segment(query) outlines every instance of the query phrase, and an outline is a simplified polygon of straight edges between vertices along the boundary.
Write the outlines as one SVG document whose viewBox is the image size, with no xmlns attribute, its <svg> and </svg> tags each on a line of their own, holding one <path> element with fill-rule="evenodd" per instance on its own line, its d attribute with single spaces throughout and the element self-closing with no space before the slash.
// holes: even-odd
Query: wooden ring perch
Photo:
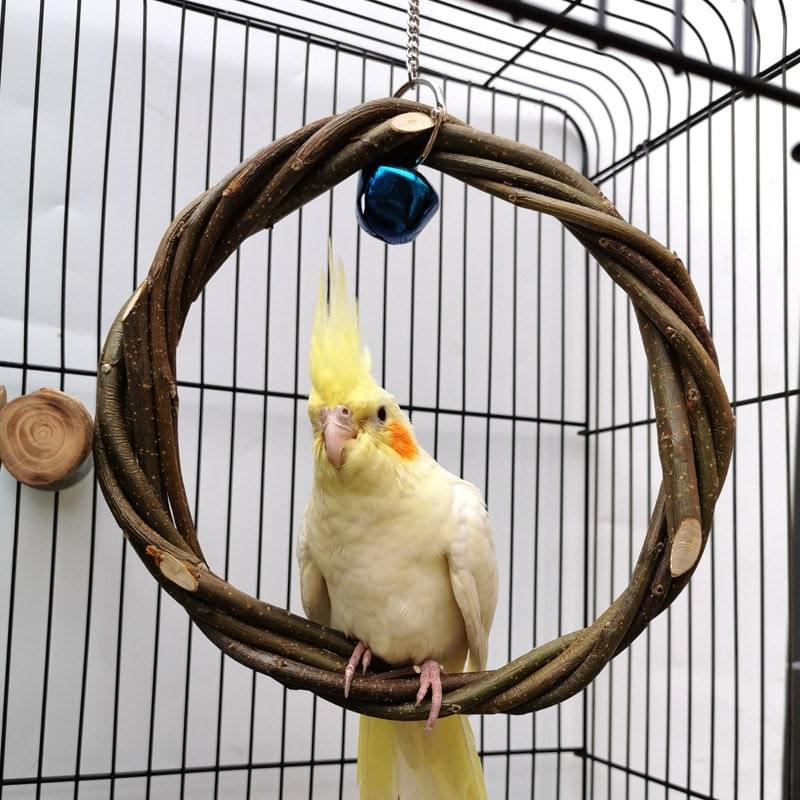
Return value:
<svg viewBox="0 0 800 800">
<path fill-rule="evenodd" d="M 412 162 L 430 135 L 430 108 L 405 99 L 380 99 L 309 124 L 262 149 L 181 211 L 164 235 L 147 278 L 122 309 L 107 337 L 98 372 L 95 453 L 97 475 L 108 503 L 135 550 L 165 590 L 181 603 L 202 631 L 231 657 L 293 688 L 310 690 L 336 704 L 364 713 L 391 719 L 426 719 L 428 709 L 413 706 L 419 680 L 409 668 L 354 677 L 348 700 L 344 696 L 344 668 L 355 644 L 340 634 L 243 593 L 210 570 L 204 560 L 182 479 L 177 438 L 178 397 L 175 370 L 177 344 L 190 306 L 215 272 L 248 236 L 267 228 L 360 169 L 386 155 Z M 592 625 L 537 647 L 495 671 L 443 675 L 444 713 L 523 713 L 553 705 L 579 692 L 677 596 L 695 569 L 712 524 L 712 513 L 730 462 L 735 425 L 697 293 L 681 260 L 649 236 L 626 222 L 593 184 L 570 167 L 534 148 L 474 129 L 448 115 L 426 164 L 513 204 L 557 217 L 629 296 L 635 309 L 650 368 L 663 479 L 629 586 Z"/>
</svg>

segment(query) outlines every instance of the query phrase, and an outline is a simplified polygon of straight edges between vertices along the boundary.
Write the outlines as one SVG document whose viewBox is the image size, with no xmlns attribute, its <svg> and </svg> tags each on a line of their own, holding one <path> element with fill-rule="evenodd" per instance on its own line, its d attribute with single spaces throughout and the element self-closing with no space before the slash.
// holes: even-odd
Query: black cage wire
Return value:
<svg viewBox="0 0 800 800">
<path fill-rule="evenodd" d="M 687 592 L 580 696 L 536 715 L 474 719 L 491 798 L 800 797 L 798 554 L 791 513 L 797 477 L 800 257 L 798 184 L 800 8 L 783 0 L 554 0 L 539 3 L 422 1 L 422 72 L 442 82 L 450 112 L 478 126 L 543 148 L 588 174 L 627 218 L 683 255 L 701 294 L 737 415 L 737 446 L 709 548 Z M 352 179 L 242 247 L 190 316 L 180 351 L 181 439 L 187 487 L 209 563 L 230 581 L 274 603 L 300 610 L 293 560 L 294 532 L 310 486 L 304 358 L 317 277 L 331 233 L 360 299 L 362 326 L 381 380 L 410 412 L 422 443 L 448 467 L 475 481 L 487 496 L 497 543 L 501 595 L 490 647 L 490 667 L 593 618 L 625 585 L 659 475 L 646 370 L 628 302 L 554 221 L 509 208 L 434 172 L 442 212 L 412 247 L 386 248 L 357 231 Z M 382 0 L 200 3 L 168 0 L 4 0 L 0 6 L 0 380 L 12 397 L 45 385 L 63 388 L 93 407 L 96 353 L 119 305 L 144 276 L 161 233 L 177 210 L 258 147 L 310 120 L 392 92 L 404 79 L 406 6 Z M 1 797 L 354 797 L 355 718 L 304 693 L 294 693 L 223 658 L 160 591 L 128 551 L 92 480 L 53 496 L 23 487 L 0 472 L 0 608 L 3 682 L 0 759 Z"/>
</svg>

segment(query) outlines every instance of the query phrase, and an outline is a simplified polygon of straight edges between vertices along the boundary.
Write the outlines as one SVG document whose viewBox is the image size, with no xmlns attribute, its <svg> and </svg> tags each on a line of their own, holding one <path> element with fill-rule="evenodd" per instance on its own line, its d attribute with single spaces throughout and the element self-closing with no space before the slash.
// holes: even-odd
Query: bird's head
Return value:
<svg viewBox="0 0 800 800">
<path fill-rule="evenodd" d="M 392 396 L 377 384 L 371 373 L 371 361 L 368 349 L 361 344 L 356 303 L 347 293 L 343 264 L 335 266 L 329 251 L 330 298 L 327 294 L 325 275 L 321 279 L 311 341 L 309 364 L 312 387 L 309 399 L 308 410 L 314 434 L 314 450 L 318 473 L 340 482 L 395 469 L 416 459 L 419 450 L 409 421 Z"/>
</svg>

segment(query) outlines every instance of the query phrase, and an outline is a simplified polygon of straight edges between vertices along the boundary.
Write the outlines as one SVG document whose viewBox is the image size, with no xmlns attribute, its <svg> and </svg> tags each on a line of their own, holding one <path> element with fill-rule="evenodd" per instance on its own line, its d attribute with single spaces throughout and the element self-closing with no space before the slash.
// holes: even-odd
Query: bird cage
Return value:
<svg viewBox="0 0 800 800">
<path fill-rule="evenodd" d="M 780 0 L 589 0 L 455 2 L 422 0 L 421 73 L 441 85 L 449 113 L 473 126 L 548 152 L 592 180 L 625 218 L 681 256 L 700 294 L 736 417 L 736 449 L 705 554 L 688 588 L 583 691 L 560 704 L 529 714 L 473 718 L 490 798 L 789 798 L 800 784 L 799 598 L 797 449 L 800 426 L 800 240 L 790 221 L 800 213 L 800 8 Z M 365 235 L 355 222 L 356 175 L 242 244 L 201 295 L 185 323 L 177 363 L 183 479 L 208 564 L 224 579 L 270 604 L 302 613 L 293 550 L 312 475 L 306 359 L 318 278 L 330 236 L 359 299 L 361 329 L 379 379 L 408 411 L 420 441 L 443 465 L 481 487 L 492 517 L 501 586 L 490 644 L 490 668 L 593 621 L 627 585 L 658 489 L 660 466 L 647 364 L 628 297 L 555 219 L 502 202 L 423 165 L 441 200 L 440 212 L 412 245 L 392 248 Z M 94 409 L 98 353 L 120 307 L 144 279 L 163 232 L 183 207 L 258 149 L 314 120 L 393 93 L 406 79 L 406 6 L 381 0 L 216 0 L 0 0 L 0 276 L 0 381 L 11 399 L 45 386 L 63 389 Z M 55 494 L 30 489 L 0 472 L 1 798 L 355 797 L 356 716 L 307 692 L 294 692 L 226 657 L 204 638 L 133 557 L 92 479 Z"/>
</svg>

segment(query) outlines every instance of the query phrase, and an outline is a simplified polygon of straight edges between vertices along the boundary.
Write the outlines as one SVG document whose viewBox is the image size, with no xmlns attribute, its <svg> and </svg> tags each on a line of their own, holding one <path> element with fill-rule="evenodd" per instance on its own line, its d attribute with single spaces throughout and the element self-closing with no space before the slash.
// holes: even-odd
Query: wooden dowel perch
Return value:
<svg viewBox="0 0 800 800">
<path fill-rule="evenodd" d="M 88 472 L 92 461 L 88 458 L 92 442 L 92 418 L 83 403 L 60 391 L 44 388 L 16 399 L 0 408 L 0 460 L 15 479 L 31 487 L 50 490 L 60 490 L 73 485 Z"/>
</svg>

